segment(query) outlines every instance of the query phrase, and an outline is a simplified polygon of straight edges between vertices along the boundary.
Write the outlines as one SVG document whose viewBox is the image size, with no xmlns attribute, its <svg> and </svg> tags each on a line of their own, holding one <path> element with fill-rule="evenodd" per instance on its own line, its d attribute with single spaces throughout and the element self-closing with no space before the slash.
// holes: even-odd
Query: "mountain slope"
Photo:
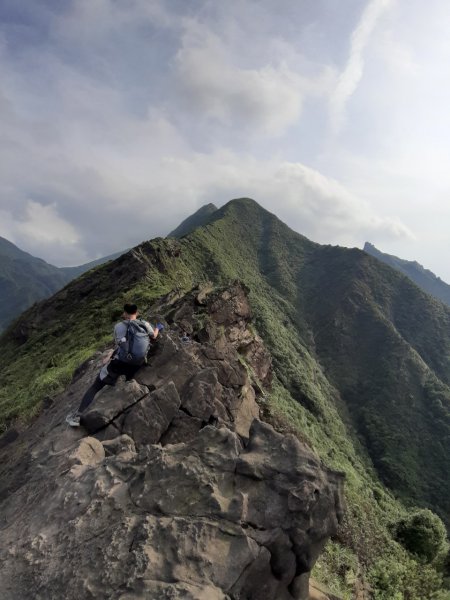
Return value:
<svg viewBox="0 0 450 600">
<path fill-rule="evenodd" d="M 124 252 L 120 252 L 76 267 L 67 267 L 59 268 L 52 265 L 23 251 L 7 240 L 0 237 L 0 334 L 16 318 L 25 310 L 34 303 L 49 297 L 73 279 L 93 268 L 120 256 Z"/>
<path fill-rule="evenodd" d="M 389 254 L 383 253 L 367 241 L 364 246 L 364 251 L 401 272 L 407 276 L 426 292 L 432 295 L 448 305 L 450 305 L 450 286 L 429 270 L 425 268 L 416 261 L 408 261 Z"/>
<path fill-rule="evenodd" d="M 448 434 L 450 425 L 450 310 L 439 302 L 435 302 L 400 275 L 359 251 L 315 245 L 294 232 L 254 203 L 227 204 L 214 223 L 193 233 L 190 242 L 211 248 L 221 228 L 227 225 L 227 233 L 221 237 L 221 252 L 215 251 L 216 270 L 229 277 L 240 276 L 248 284 L 260 327 L 269 343 L 279 374 L 288 374 L 283 382 L 294 397 L 319 416 L 323 413 L 322 402 L 310 389 L 316 358 L 329 382 L 339 393 L 341 415 L 357 433 L 382 477 L 398 494 L 433 505 L 447 520 L 450 515 L 450 483 L 447 476 L 446 458 L 450 450 Z M 275 292 L 279 294 L 280 322 L 266 322 L 264 313 Z M 292 356 L 301 356 L 302 360 L 288 368 L 286 364 L 286 343 L 292 346 Z M 411 442 L 411 433 L 420 430 L 423 443 L 418 450 Z M 259 273 L 271 289 L 266 291 L 261 283 Z M 438 423 L 440 428 L 439 443 L 434 439 Z M 239 241 L 245 239 L 245 249 Z"/>
<path fill-rule="evenodd" d="M 217 211 L 217 207 L 214 204 L 210 203 L 203 206 L 183 221 L 178 227 L 168 234 L 168 237 L 180 238 L 192 232 L 196 228 L 205 224 L 213 214 Z"/>
<path fill-rule="evenodd" d="M 65 389 L 77 365 L 107 343 L 112 325 L 124 301 L 134 299 L 146 313 L 161 294 L 189 290 L 195 282 L 210 280 L 219 285 L 238 278 L 246 284 L 257 327 L 272 355 L 275 376 L 272 390 L 266 400 L 265 413 L 280 429 L 292 429 L 312 446 L 330 467 L 347 473 L 347 514 L 335 543 L 331 544 L 318 568 L 322 581 L 332 577 L 337 556 L 355 575 L 362 572 L 379 592 L 378 599 L 389 600 L 408 589 L 408 599 L 423 599 L 418 593 L 438 577 L 432 568 L 421 567 L 393 540 L 391 526 L 406 511 L 393 494 L 409 505 L 430 506 L 449 522 L 450 492 L 446 465 L 450 447 L 450 392 L 449 387 L 450 309 L 422 292 L 407 278 L 363 252 L 315 244 L 290 229 L 250 199 L 234 200 L 215 212 L 205 226 L 199 227 L 181 240 L 157 239 L 143 244 L 113 262 L 83 275 L 49 300 L 29 310 L 1 340 L 5 358 L 0 373 L 0 410 L 5 427 L 38 411 L 43 398 Z M 401 563 L 404 575 L 400 581 L 396 568 Z M 348 585 L 340 578 L 341 592 Z"/>
<path fill-rule="evenodd" d="M 85 272 L 103 264 L 110 261 L 114 260 L 129 250 L 129 249 L 122 250 L 112 254 L 78 266 L 70 267 L 60 267 L 59 269 L 68 279 L 66 280 L 70 281 L 78 277 Z"/>
<path fill-rule="evenodd" d="M 5 328 L 7 324 L 33 303 L 49 296 L 65 285 L 68 279 L 59 269 L 21 250 L 4 238 L 0 238 L 0 332 Z"/>
</svg>

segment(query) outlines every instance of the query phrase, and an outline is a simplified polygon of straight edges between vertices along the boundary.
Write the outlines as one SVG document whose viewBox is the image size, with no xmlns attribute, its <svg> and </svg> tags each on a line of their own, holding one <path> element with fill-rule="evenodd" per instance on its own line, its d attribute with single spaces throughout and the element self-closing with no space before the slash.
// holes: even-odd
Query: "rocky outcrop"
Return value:
<svg viewBox="0 0 450 600">
<path fill-rule="evenodd" d="M 224 291 L 195 293 L 180 299 L 166 298 L 157 311 L 166 316 L 168 326 L 160 342 L 152 350 L 151 358 L 132 383 L 120 380 L 115 388 L 103 388 L 82 420 L 83 427 L 73 430 L 64 425 L 63 418 L 95 375 L 98 358 L 81 368 L 68 390 L 41 415 L 31 428 L 0 450 L 2 544 L 0 552 L 0 586 L 3 598 L 69 599 L 290 600 L 308 600 L 309 572 L 329 536 L 333 534 L 342 515 L 342 476 L 325 468 L 312 451 L 292 435 L 284 436 L 259 419 L 258 395 L 271 381 L 270 356 L 259 337 L 248 328 L 251 316 L 245 289 L 237 284 Z"/>
</svg>

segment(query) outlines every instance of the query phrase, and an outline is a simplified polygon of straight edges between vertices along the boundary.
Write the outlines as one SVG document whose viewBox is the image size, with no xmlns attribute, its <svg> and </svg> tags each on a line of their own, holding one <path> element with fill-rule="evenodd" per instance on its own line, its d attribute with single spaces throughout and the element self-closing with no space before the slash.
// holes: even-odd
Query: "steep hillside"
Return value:
<svg viewBox="0 0 450 600">
<path fill-rule="evenodd" d="M 73 279 L 93 268 L 120 256 L 124 252 L 120 252 L 76 267 L 65 267 L 59 268 L 52 265 L 23 251 L 7 240 L 0 237 L 0 334 L 17 317 L 34 303 L 49 297 Z"/>
<path fill-rule="evenodd" d="M 68 279 L 59 269 L 21 250 L 4 238 L 0 238 L 0 332 L 4 330 L 9 323 L 23 311 L 35 302 L 51 296 L 56 291 L 64 286 Z"/>
<path fill-rule="evenodd" d="M 432 272 L 415 261 L 408 261 L 389 254 L 383 253 L 367 241 L 364 247 L 364 251 L 401 272 L 407 276 L 426 292 L 434 296 L 448 305 L 450 305 L 450 286 L 439 278 Z"/>
<path fill-rule="evenodd" d="M 217 207 L 211 203 L 203 206 L 197 211 L 184 220 L 178 227 L 168 234 L 168 237 L 180 238 L 192 232 L 196 228 L 205 224 L 209 219 L 217 210 Z"/>
<path fill-rule="evenodd" d="M 123 302 L 133 298 L 145 310 L 149 310 L 158 297 L 173 290 L 181 294 L 200 281 L 212 280 L 218 286 L 238 278 L 247 285 L 256 326 L 273 357 L 274 382 L 263 403 L 263 413 L 280 431 L 290 430 L 315 449 L 328 466 L 347 473 L 347 513 L 335 539 L 316 567 L 318 578 L 348 599 L 358 583 L 368 580 L 378 600 L 419 600 L 435 598 L 442 585 L 434 566 L 421 565 L 396 542 L 393 524 L 408 516 L 405 506 L 429 506 L 449 523 L 450 489 L 446 466 L 450 448 L 450 327 L 450 309 L 419 290 L 410 280 L 363 252 L 315 244 L 290 229 L 250 199 L 232 201 L 214 213 L 207 223 L 181 239 L 151 240 L 113 262 L 84 275 L 49 300 L 29 310 L 1 340 L 5 359 L 1 371 L 0 411 L 8 439 L 20 433 L 23 421 L 38 412 L 45 397 L 53 397 L 69 384 L 73 372 L 80 363 L 106 344 Z"/>
<path fill-rule="evenodd" d="M 112 254 L 78 266 L 70 267 L 60 267 L 59 269 L 63 274 L 67 276 L 69 282 L 87 271 L 106 263 L 107 262 L 114 260 L 123 254 L 129 251 L 129 248 Z"/>
<path fill-rule="evenodd" d="M 258 326 L 269 343 L 281 381 L 294 397 L 317 417 L 324 418 L 323 398 L 318 398 L 316 389 L 310 390 L 314 370 L 319 368 L 338 395 L 338 402 L 333 397 L 330 402 L 338 408 L 341 417 L 365 447 L 384 481 L 397 493 L 433 506 L 448 522 L 450 515 L 450 482 L 447 476 L 446 458 L 449 454 L 450 412 L 450 309 L 421 292 L 409 280 L 357 250 L 315 245 L 289 229 L 278 220 L 251 201 L 230 204 L 217 214 L 215 222 L 195 232 L 186 243 L 192 253 L 197 246 L 209 250 L 216 264 L 209 272 L 241 277 L 249 286 Z M 411 440 L 412 433 L 420 431 L 422 443 L 419 448 Z M 285 364 L 288 356 L 295 357 L 291 365 Z M 288 343 L 292 352 L 286 352 Z"/>
</svg>

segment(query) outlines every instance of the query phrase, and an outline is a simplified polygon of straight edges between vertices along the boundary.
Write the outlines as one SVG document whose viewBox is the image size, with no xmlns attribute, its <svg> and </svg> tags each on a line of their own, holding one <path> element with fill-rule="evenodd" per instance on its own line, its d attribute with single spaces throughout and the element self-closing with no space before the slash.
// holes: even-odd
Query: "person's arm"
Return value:
<svg viewBox="0 0 450 600">
<path fill-rule="evenodd" d="M 126 341 L 127 329 L 127 324 L 123 322 L 120 322 L 115 325 L 114 330 L 114 340 L 115 348 L 119 348 L 120 344 Z"/>
<path fill-rule="evenodd" d="M 111 359 L 113 355 L 116 350 L 116 348 L 114 348 L 107 351 L 107 352 L 102 359 L 102 365 L 106 365 Z"/>
<path fill-rule="evenodd" d="M 126 334 L 126 330 L 123 323 L 117 323 L 114 328 L 113 333 L 113 337 L 114 347 L 106 352 L 102 358 L 102 365 L 107 365 L 114 356 L 117 351 L 120 344 Z"/>
<path fill-rule="evenodd" d="M 154 327 L 153 327 L 146 321 L 144 321 L 146 327 L 149 333 L 149 336 L 155 339 L 158 337 L 160 330 L 164 329 L 163 328 L 163 325 L 159 323 Z"/>
<path fill-rule="evenodd" d="M 154 331 L 154 337 L 155 339 L 164 328 L 164 325 L 161 323 L 159 323 L 155 326 Z"/>
</svg>

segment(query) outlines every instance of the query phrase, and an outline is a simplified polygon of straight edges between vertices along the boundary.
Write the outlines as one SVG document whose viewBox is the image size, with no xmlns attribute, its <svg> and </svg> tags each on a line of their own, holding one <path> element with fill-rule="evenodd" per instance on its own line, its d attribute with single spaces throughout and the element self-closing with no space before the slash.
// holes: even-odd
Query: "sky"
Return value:
<svg viewBox="0 0 450 600">
<path fill-rule="evenodd" d="M 78 265 L 167 233 L 201 206 L 211 201 L 219 207 L 234 198 L 251 197 L 295 230 L 320 243 L 362 248 L 365 241 L 404 259 L 416 260 L 450 283 L 450 267 L 447 257 L 450 222 L 450 35 L 450 2 L 441 0 L 228 0 L 0 0 L 0 234 L 21 248 L 58 266 Z"/>
</svg>

